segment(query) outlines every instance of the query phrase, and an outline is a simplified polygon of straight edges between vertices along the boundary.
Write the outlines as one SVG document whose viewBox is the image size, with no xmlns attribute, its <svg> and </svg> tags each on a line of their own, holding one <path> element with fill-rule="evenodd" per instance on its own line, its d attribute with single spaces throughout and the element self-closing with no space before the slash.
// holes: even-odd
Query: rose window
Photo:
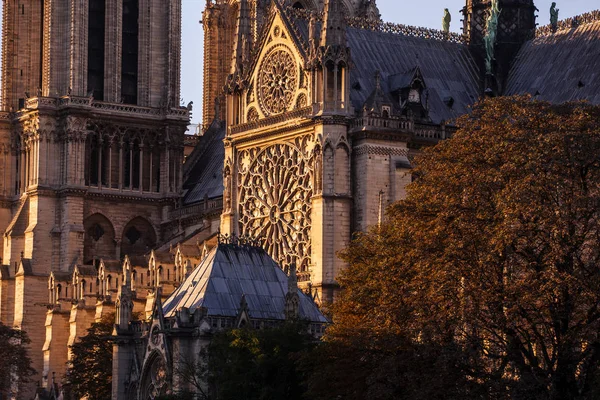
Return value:
<svg viewBox="0 0 600 400">
<path fill-rule="evenodd" d="M 299 271 L 306 271 L 310 263 L 310 241 L 312 181 L 312 172 L 309 159 L 305 158 L 297 148 L 288 144 L 279 144 L 263 150 L 248 164 L 240 168 L 240 192 L 239 205 L 241 234 L 254 238 L 263 238 L 266 250 L 276 261 L 288 264 L 295 262 Z"/>
<path fill-rule="evenodd" d="M 265 58 L 261 66 L 259 76 L 259 96 L 261 107 L 266 115 L 277 114 L 287 111 L 293 103 L 298 83 L 298 74 L 296 65 L 294 59 L 290 53 L 282 48 L 278 47 L 270 52 Z"/>
</svg>

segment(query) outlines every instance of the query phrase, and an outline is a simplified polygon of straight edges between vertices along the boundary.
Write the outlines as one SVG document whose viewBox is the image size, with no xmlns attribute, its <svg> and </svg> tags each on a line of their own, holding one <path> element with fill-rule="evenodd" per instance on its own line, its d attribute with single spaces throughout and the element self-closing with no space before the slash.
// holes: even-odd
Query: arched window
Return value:
<svg viewBox="0 0 600 400">
<path fill-rule="evenodd" d="M 88 33 L 88 62 L 87 81 L 88 83 L 87 92 L 93 94 L 94 99 L 102 101 L 104 92 L 104 70 L 105 48 L 105 0 L 89 0 Z"/>
<path fill-rule="evenodd" d="M 138 23 L 139 13 L 139 7 L 138 0 L 123 0 L 122 27 L 122 37 L 121 80 L 121 94 L 122 102 L 128 104 L 137 104 L 138 78 L 138 47 L 139 27 Z"/>
<path fill-rule="evenodd" d="M 86 281 L 84 280 L 82 280 L 81 283 L 81 296 L 82 298 L 85 293 L 86 285 Z"/>
<path fill-rule="evenodd" d="M 304 9 L 304 6 L 299 2 L 297 2 L 293 4 L 293 8 L 298 9 Z"/>
</svg>

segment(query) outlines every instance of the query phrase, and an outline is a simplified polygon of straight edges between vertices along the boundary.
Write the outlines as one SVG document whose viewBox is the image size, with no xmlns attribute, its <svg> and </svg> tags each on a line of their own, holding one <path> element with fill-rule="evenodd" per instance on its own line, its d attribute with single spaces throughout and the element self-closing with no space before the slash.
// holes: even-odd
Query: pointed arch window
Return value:
<svg viewBox="0 0 600 400">
<path fill-rule="evenodd" d="M 139 7 L 138 0 L 123 0 L 123 29 L 122 33 L 121 82 L 121 92 L 122 102 L 128 104 L 137 104 L 138 78 L 139 20 Z"/>
<path fill-rule="evenodd" d="M 105 0 L 89 0 L 88 27 L 88 60 L 87 83 L 87 92 L 92 94 L 95 100 L 104 100 L 104 70 L 105 48 Z"/>
</svg>

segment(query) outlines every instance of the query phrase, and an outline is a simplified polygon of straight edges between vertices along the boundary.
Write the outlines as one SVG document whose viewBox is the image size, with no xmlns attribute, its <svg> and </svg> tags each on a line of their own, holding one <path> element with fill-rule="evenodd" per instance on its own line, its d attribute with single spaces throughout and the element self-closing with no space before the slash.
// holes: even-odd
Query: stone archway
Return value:
<svg viewBox="0 0 600 400">
<path fill-rule="evenodd" d="M 155 230 L 151 223 L 146 219 L 142 217 L 136 217 L 127 223 L 123 230 L 121 240 L 121 257 L 127 255 L 131 257 L 147 254 L 150 251 L 155 247 L 157 239 Z"/>
<path fill-rule="evenodd" d="M 143 373 L 140 387 L 139 400 L 153 400 L 158 397 L 166 395 L 169 389 L 167 368 L 165 360 L 163 356 L 157 352 L 154 352 L 148 359 L 143 369 Z"/>
<path fill-rule="evenodd" d="M 91 264 L 94 259 L 115 259 L 117 256 L 116 252 L 115 233 L 114 227 L 108 218 L 99 213 L 95 213 L 84 220 L 84 241 L 83 260 L 84 264 Z"/>
</svg>

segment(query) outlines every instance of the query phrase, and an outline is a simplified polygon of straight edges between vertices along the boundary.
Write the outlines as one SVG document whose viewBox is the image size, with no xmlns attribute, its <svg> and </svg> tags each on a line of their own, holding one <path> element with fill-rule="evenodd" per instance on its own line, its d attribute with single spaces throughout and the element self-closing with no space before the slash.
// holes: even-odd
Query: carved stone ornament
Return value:
<svg viewBox="0 0 600 400">
<path fill-rule="evenodd" d="M 290 51 L 285 46 L 276 46 L 265 57 L 259 69 L 258 83 L 259 101 L 262 110 L 265 115 L 279 114 L 289 110 L 295 99 L 295 94 L 298 87 L 298 68 L 294 59 Z"/>
<path fill-rule="evenodd" d="M 264 246 L 268 253 L 278 262 L 296 263 L 301 270 L 306 270 L 310 263 L 311 198 L 313 194 L 313 185 L 314 173 L 311 156 L 314 143 L 306 138 L 299 138 L 293 143 L 284 143 L 276 144 L 261 150 L 247 151 L 240 152 L 239 179 L 239 219 L 241 235 L 257 238 L 264 238 Z"/>
<path fill-rule="evenodd" d="M 156 356 L 151 365 L 146 372 L 142 389 L 143 390 L 141 399 L 154 399 L 158 397 L 163 396 L 167 393 L 167 375 L 165 363 L 162 356 Z"/>
</svg>

